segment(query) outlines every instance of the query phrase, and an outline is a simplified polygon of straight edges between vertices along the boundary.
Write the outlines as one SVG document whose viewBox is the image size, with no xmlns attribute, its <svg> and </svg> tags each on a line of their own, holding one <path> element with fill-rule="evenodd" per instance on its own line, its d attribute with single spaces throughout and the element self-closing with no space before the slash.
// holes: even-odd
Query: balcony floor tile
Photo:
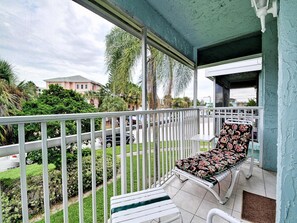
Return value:
<svg viewBox="0 0 297 223">
<path fill-rule="evenodd" d="M 248 181 L 245 177 L 244 173 L 247 173 L 249 169 L 249 164 L 245 163 L 242 168 L 244 172 L 240 172 L 240 176 L 236 184 L 232 195 L 228 202 L 224 205 L 219 204 L 218 202 L 212 194 L 196 184 L 190 181 L 188 181 L 182 184 L 175 176 L 166 184 L 165 189 L 171 198 L 172 196 L 174 202 L 181 210 L 182 214 L 184 217 L 184 222 L 199 223 L 205 223 L 208 211 L 213 208 L 217 208 L 222 210 L 241 220 L 242 200 L 242 194 L 244 190 L 257 194 L 275 199 L 276 189 L 276 173 L 263 170 L 256 165 L 254 167 L 253 175 Z M 228 187 L 230 182 L 230 176 L 228 179 L 221 182 L 221 196 L 224 194 Z M 213 222 L 227 222 L 216 216 Z M 217 187 L 213 188 L 217 191 Z"/>
</svg>

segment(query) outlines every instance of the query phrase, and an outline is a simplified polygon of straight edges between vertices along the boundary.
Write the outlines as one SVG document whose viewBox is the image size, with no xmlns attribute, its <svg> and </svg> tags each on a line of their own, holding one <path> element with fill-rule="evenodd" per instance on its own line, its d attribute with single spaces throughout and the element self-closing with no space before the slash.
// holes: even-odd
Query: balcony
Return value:
<svg viewBox="0 0 297 223">
<path fill-rule="evenodd" d="M 211 209 L 216 208 L 220 209 L 238 219 L 242 220 L 244 222 L 248 222 L 241 219 L 242 205 L 242 198 L 243 190 L 271 198 L 276 199 L 276 176 L 275 172 L 263 170 L 256 165 L 255 164 L 254 169 L 253 177 L 247 180 L 243 174 L 241 174 L 236 184 L 232 195 L 228 202 L 224 205 L 219 204 L 212 194 L 204 189 L 195 184 L 190 181 L 188 181 L 182 184 L 176 177 L 172 178 L 169 182 L 164 185 L 165 189 L 174 202 L 180 209 L 183 217 L 184 222 L 202 223 L 206 221 L 207 214 Z M 230 182 L 230 176 L 221 182 L 222 195 L 227 190 Z M 219 223 L 224 222 L 222 223 L 228 222 L 218 217 L 214 217 L 214 222 Z M 248 172 L 249 165 L 245 163 L 242 167 L 242 171 Z M 218 190 L 216 186 L 216 191 Z"/>
<path fill-rule="evenodd" d="M 275 175 L 258 167 L 261 166 L 263 117 L 263 109 L 259 107 L 221 108 L 200 108 L 129 112 L 75 114 L 38 116 L 0 117 L 0 125 L 11 125 L 18 129 L 15 133 L 19 143 L 0 147 L 0 157 L 19 154 L 20 164 L 20 185 L 16 184 L 16 188 L 20 187 L 21 194 L 19 198 L 20 206 L 11 208 L 10 213 L 4 212 L 8 205 L 13 205 L 6 202 L 8 191 L 2 184 L 2 200 L 0 222 L 7 222 L 7 215 L 16 212 L 20 214 L 18 221 L 37 221 L 42 219 L 46 222 L 71 222 L 75 221 L 86 222 L 108 222 L 109 216 L 109 201 L 111 196 L 132 192 L 154 187 L 164 187 L 173 200 L 181 210 L 184 218 L 184 222 L 204 222 L 209 208 L 217 207 L 236 217 L 240 217 L 242 189 L 262 195 L 275 198 Z M 197 143 L 190 139 L 197 134 L 218 134 L 222 124 L 226 119 L 243 119 L 252 121 L 254 127 L 249 154 L 255 156 L 257 161 L 255 167 L 254 176 L 248 181 L 241 176 L 238 181 L 234 193 L 226 205 L 219 205 L 212 195 L 190 182 L 181 184 L 171 171 L 174 167 L 177 159 L 189 156 L 200 151 L 208 150 L 207 144 L 201 144 L 199 149 Z M 37 201 L 31 184 L 35 180 L 27 175 L 26 153 L 42 150 L 42 176 L 40 184 L 40 209 L 34 209 Z M 60 187 L 53 186 L 52 170 L 48 169 L 49 150 L 54 147 L 60 148 L 61 167 L 57 168 L 61 173 L 61 181 L 57 180 Z M 75 174 L 70 174 L 66 149 L 71 143 L 77 146 Z M 86 146 L 90 146 L 89 165 L 90 174 L 86 176 L 86 161 L 82 155 Z M 48 138 L 48 130 L 54 121 L 58 127 L 54 130 L 59 133 L 59 137 L 53 138 Z M 76 125 L 76 133 L 72 135 L 67 134 L 67 127 L 69 123 Z M 26 141 L 28 134 L 34 134 L 39 136 L 41 140 L 33 141 Z M 112 148 L 107 148 L 106 135 L 112 135 Z M 33 133 L 28 131 L 33 123 L 39 126 L 39 131 Z M 101 138 L 102 145 L 96 150 L 96 138 Z M 120 146 L 116 146 L 116 134 L 120 134 Z M 225 191 L 229 179 L 221 184 L 221 189 Z M 135 137 L 135 141 L 131 140 L 127 141 L 126 135 Z M 82 131 L 82 127 L 89 125 L 88 131 Z M 186 196 L 191 202 L 182 202 Z M 101 162 L 97 160 L 98 153 L 102 158 Z M 133 123 L 132 117 L 136 117 L 136 124 Z M 71 176 L 73 180 L 69 184 Z M 58 192 L 54 188 L 60 188 Z"/>
</svg>

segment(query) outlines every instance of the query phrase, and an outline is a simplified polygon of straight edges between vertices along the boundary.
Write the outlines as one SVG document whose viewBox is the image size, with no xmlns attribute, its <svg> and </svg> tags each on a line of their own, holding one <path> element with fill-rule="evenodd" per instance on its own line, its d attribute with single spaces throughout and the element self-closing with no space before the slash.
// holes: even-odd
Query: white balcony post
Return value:
<svg viewBox="0 0 297 223">
<path fill-rule="evenodd" d="M 194 81 L 193 85 L 194 83 L 193 100 L 194 102 L 193 105 L 195 109 L 197 107 L 197 103 L 198 87 L 198 76 L 197 78 L 198 74 L 197 65 L 195 65 L 194 70 L 194 79 L 193 83 Z"/>
<path fill-rule="evenodd" d="M 121 156 L 121 194 L 126 194 L 127 192 L 127 179 L 126 162 L 126 131 L 125 120 L 125 116 L 121 116 L 120 119 L 120 138 Z M 132 156 L 131 158 L 133 158 Z"/>
<path fill-rule="evenodd" d="M 147 30 L 145 26 L 142 31 L 142 109 L 143 111 L 147 110 Z M 146 189 L 147 175 L 147 120 L 146 115 L 143 115 L 142 132 L 142 147 L 143 151 L 142 153 L 143 159 L 143 189 Z"/>
<path fill-rule="evenodd" d="M 147 30 L 145 26 L 142 31 L 142 110 L 147 110 Z"/>
</svg>

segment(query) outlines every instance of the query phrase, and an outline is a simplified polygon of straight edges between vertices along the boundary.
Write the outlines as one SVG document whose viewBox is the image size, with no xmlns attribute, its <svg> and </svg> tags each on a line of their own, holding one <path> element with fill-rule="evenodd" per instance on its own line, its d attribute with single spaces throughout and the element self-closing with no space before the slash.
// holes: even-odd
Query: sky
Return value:
<svg viewBox="0 0 297 223">
<path fill-rule="evenodd" d="M 102 84 L 107 84 L 108 78 L 104 57 L 105 49 L 105 37 L 110 31 L 114 25 L 99 16 L 70 0 L 13 0 L 1 0 L 0 7 L 0 58 L 5 60 L 12 64 L 14 70 L 18 77 L 19 81 L 32 81 L 38 86 L 44 88 L 45 84 L 44 80 L 51 78 L 77 75 L 81 75 L 87 78 L 98 82 Z M 205 78 L 205 74 L 204 70 L 198 70 L 198 99 L 202 99 L 213 94 L 212 83 L 209 79 Z M 193 99 L 193 80 L 184 92 L 180 96 L 187 96 Z M 133 72 L 133 81 L 138 82 L 142 67 L 138 64 Z M 158 93 L 159 97 L 163 96 L 163 89 L 159 88 Z"/>
</svg>

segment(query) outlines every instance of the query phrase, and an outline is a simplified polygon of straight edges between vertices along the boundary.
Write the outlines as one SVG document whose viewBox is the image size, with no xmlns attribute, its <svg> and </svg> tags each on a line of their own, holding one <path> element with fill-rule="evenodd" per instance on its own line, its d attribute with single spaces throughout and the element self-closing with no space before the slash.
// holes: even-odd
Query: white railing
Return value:
<svg viewBox="0 0 297 223">
<path fill-rule="evenodd" d="M 79 222 L 84 222 L 83 195 L 84 197 L 83 184 L 83 175 L 82 171 L 83 164 L 82 155 L 83 145 L 86 140 L 90 140 L 91 144 L 92 192 L 92 210 L 93 222 L 97 222 L 97 212 L 96 193 L 97 189 L 96 180 L 96 160 L 95 141 L 98 137 L 102 138 L 102 145 L 101 147 L 103 159 L 102 165 L 103 171 L 103 208 L 104 222 L 108 221 L 108 186 L 106 157 L 107 153 L 107 138 L 112 138 L 112 173 L 113 195 L 117 195 L 117 175 L 119 174 L 116 163 L 120 156 L 120 182 L 121 194 L 159 186 L 172 176 L 171 169 L 174 167 L 176 159 L 186 156 L 189 152 L 190 147 L 187 139 L 189 134 L 194 134 L 198 131 L 193 131 L 198 122 L 197 109 L 180 109 L 178 110 L 170 110 L 127 112 L 103 113 L 55 115 L 37 116 L 7 117 L 0 118 L 0 125 L 8 125 L 17 126 L 18 132 L 18 144 L 3 146 L 0 147 L 0 157 L 19 154 L 20 166 L 21 199 L 22 207 L 22 222 L 29 222 L 28 197 L 28 191 L 26 169 L 26 153 L 38 150 L 42 150 L 43 182 L 44 204 L 44 218 L 45 222 L 50 222 L 49 176 L 48 165 L 48 148 L 60 146 L 61 150 L 62 188 L 64 222 L 69 222 L 68 203 L 68 195 L 67 190 L 70 185 L 67 185 L 67 159 L 66 148 L 69 143 L 77 143 L 78 190 L 79 218 Z M 26 126 L 33 123 L 37 123 L 40 129 L 33 133 L 42 139 L 30 142 L 26 141 Z M 60 132 L 60 136 L 53 138 L 48 137 L 47 127 L 51 121 L 59 122 L 60 127 L 55 131 Z M 76 133 L 72 135 L 67 135 L 66 130 L 69 121 L 76 123 Z M 117 134 L 120 133 L 120 146 L 121 150 L 120 154 L 116 154 Z M 89 132 L 82 132 L 82 124 L 84 125 L 89 122 L 90 128 Z M 135 177 L 133 171 L 127 172 L 128 164 L 132 171 L 136 166 L 137 173 Z M 135 142 L 131 140 L 127 143 L 127 135 L 131 139 L 135 136 Z M 100 129 L 96 125 L 98 121 L 102 123 Z M 130 152 L 127 154 L 126 148 L 130 148 Z M 130 181 L 126 180 L 129 173 Z M 134 163 L 133 157 L 136 157 L 136 163 Z M 5 221 L 2 217 L 0 214 L 0 220 Z M 111 128 L 106 126 L 111 123 Z M 136 123 L 132 122 L 136 119 Z M 130 160 L 126 158 L 130 156 Z M 134 186 L 135 181 L 137 186 Z"/>
<path fill-rule="evenodd" d="M 238 119 L 251 121 L 253 123 L 252 136 L 252 143 L 249 145 L 256 148 L 251 149 L 251 152 L 258 151 L 259 156 L 255 158 L 258 160 L 261 167 L 262 163 L 263 127 L 263 107 L 223 107 L 213 108 L 199 107 L 199 133 L 203 135 L 215 135 L 216 137 L 219 135 L 221 127 L 225 120 L 232 119 Z M 254 153 L 250 155 L 254 157 Z"/>
<path fill-rule="evenodd" d="M 97 209 L 101 209 L 105 218 L 101 221 L 108 222 L 108 206 L 109 194 L 116 195 L 119 187 L 122 194 L 160 186 L 170 178 L 177 159 L 190 156 L 192 152 L 192 142 L 190 138 L 197 134 L 217 134 L 223 120 L 230 118 L 239 118 L 252 119 L 257 126 L 261 126 L 261 108 L 256 107 L 242 108 L 212 108 L 199 107 L 199 108 L 167 110 L 127 112 L 99 113 L 27 116 L 13 117 L 0 117 L 0 125 L 17 126 L 17 132 L 18 144 L 2 146 L 0 148 L 0 158 L 19 153 L 20 167 L 21 198 L 22 208 L 22 222 L 29 222 L 28 195 L 26 164 L 26 153 L 33 151 L 42 150 L 44 207 L 44 222 L 50 222 L 50 211 L 51 205 L 50 198 L 48 160 L 48 150 L 53 147 L 61 147 L 62 192 L 63 201 L 63 222 L 69 222 L 68 202 L 68 190 L 67 175 L 67 158 L 66 147 L 71 143 L 76 143 L 77 149 L 78 188 L 79 222 L 84 222 L 83 196 L 86 191 L 83 191 L 83 160 L 82 155 L 83 145 L 90 141 L 91 155 L 92 184 L 91 188 L 92 198 L 92 222 L 98 222 Z M 97 175 L 96 168 L 96 147 L 95 142 L 97 138 L 101 138 L 102 161 L 103 191 L 103 204 L 97 204 L 96 199 L 97 186 L 96 179 Z M 30 142 L 26 141 L 26 126 L 33 123 L 37 123 L 39 127 L 38 131 L 33 133 L 41 139 Z M 49 139 L 47 128 L 52 121 L 58 122 L 60 127 L 56 131 L 60 135 Z M 112 153 L 112 176 L 110 181 L 107 177 L 107 152 Z M 68 122 L 75 122 L 76 128 L 75 134 L 67 135 L 67 126 Z M 6 222 L 2 215 L 0 195 L 0 222 Z M 82 126 L 89 124 L 89 130 L 83 132 Z M 112 184 L 112 194 L 109 190 L 108 184 Z M 117 144 L 120 148 L 120 154 L 117 153 Z M 120 159 L 120 168 L 117 168 L 118 159 Z M 120 175 L 120 185 L 116 184 Z M 120 141 L 116 140 L 119 134 Z M 135 141 L 130 140 L 135 137 Z M 111 148 L 106 147 L 111 144 Z"/>
</svg>

